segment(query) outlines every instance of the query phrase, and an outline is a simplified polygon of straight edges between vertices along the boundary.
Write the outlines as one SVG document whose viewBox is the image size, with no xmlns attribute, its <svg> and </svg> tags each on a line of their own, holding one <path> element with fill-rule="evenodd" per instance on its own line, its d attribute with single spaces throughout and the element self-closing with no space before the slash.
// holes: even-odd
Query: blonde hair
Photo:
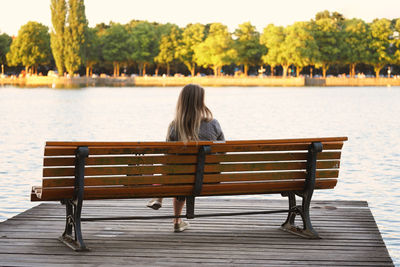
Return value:
<svg viewBox="0 0 400 267">
<path fill-rule="evenodd" d="M 170 126 L 174 128 L 178 140 L 186 142 L 189 141 L 199 141 L 199 135 L 200 125 L 202 121 L 211 121 L 213 117 L 211 112 L 205 104 L 204 101 L 204 90 L 201 86 L 194 84 L 189 84 L 184 86 L 180 93 L 177 103 L 176 110 L 175 118 Z"/>
</svg>

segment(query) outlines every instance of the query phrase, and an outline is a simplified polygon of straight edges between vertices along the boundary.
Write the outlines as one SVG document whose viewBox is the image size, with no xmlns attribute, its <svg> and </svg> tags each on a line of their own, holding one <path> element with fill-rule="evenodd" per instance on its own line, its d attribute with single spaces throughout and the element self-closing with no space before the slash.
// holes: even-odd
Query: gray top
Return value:
<svg viewBox="0 0 400 267">
<path fill-rule="evenodd" d="M 199 139 L 202 141 L 214 141 L 219 140 L 224 141 L 225 139 L 223 132 L 219 123 L 216 119 L 212 119 L 212 120 L 208 122 L 206 121 L 202 121 L 200 125 L 199 135 Z M 177 134 L 173 126 L 169 128 L 169 132 L 167 136 L 167 141 L 179 141 L 177 137 Z"/>
</svg>

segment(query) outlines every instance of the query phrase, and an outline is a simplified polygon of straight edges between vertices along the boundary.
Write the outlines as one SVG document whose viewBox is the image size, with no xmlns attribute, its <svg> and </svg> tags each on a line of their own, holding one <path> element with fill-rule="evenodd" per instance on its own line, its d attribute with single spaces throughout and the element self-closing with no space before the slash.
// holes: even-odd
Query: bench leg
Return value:
<svg viewBox="0 0 400 267">
<path fill-rule="evenodd" d="M 306 238 L 313 239 L 319 239 L 320 237 L 318 233 L 313 229 L 310 218 L 309 211 L 310 204 L 311 200 L 311 196 L 307 198 L 307 194 L 304 194 L 302 204 L 301 206 L 296 206 L 296 198 L 295 193 L 289 192 L 284 195 L 288 196 L 289 202 L 289 212 L 286 221 L 282 224 L 280 229 L 287 232 Z M 302 219 L 303 225 L 303 229 L 295 225 L 295 219 L 296 215 L 300 215 Z"/>
<path fill-rule="evenodd" d="M 78 147 L 76 151 L 75 164 L 75 179 L 73 199 L 67 199 L 62 201 L 61 203 L 66 205 L 66 226 L 63 235 L 58 239 L 69 247 L 76 251 L 85 251 L 89 250 L 86 246 L 84 242 L 82 237 L 81 226 L 81 214 L 83 202 L 84 188 L 84 182 L 85 160 L 88 157 L 89 151 L 88 147 Z M 72 230 L 74 230 L 74 235 L 72 235 Z"/>
<path fill-rule="evenodd" d="M 66 224 L 64 233 L 59 238 L 59 240 L 72 249 L 76 251 L 86 251 L 90 250 L 86 247 L 82 237 L 81 226 L 81 215 L 82 203 L 78 203 L 80 201 L 66 200 L 62 202 L 66 205 Z M 74 231 L 74 234 L 71 232 Z"/>
<path fill-rule="evenodd" d="M 281 226 L 286 228 L 294 225 L 295 223 L 295 218 L 297 214 L 296 211 L 296 201 L 295 194 L 291 192 L 288 193 L 283 196 L 288 196 L 289 204 L 289 209 L 288 216 L 286 220 L 283 225 Z"/>
<path fill-rule="evenodd" d="M 315 186 L 317 158 L 317 154 L 322 151 L 322 142 L 314 142 L 308 147 L 308 152 L 306 168 L 306 178 L 304 187 L 303 191 L 297 192 L 288 192 L 281 195 L 288 196 L 289 200 L 289 212 L 288 217 L 284 224 L 281 227 L 282 230 L 287 231 L 300 236 L 313 239 L 318 239 L 320 238 L 317 232 L 313 229 L 309 213 L 311 200 Z M 295 227 L 295 218 L 297 214 L 300 214 L 303 222 L 303 228 Z M 302 197 L 302 206 L 296 206 L 296 194 Z"/>
</svg>

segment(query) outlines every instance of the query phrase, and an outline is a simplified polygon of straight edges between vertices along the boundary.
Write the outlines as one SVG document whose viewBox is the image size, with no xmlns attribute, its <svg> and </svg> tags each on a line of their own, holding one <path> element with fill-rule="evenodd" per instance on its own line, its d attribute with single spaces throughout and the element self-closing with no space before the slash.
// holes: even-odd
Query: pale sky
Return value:
<svg viewBox="0 0 400 267">
<path fill-rule="evenodd" d="M 341 12 L 346 18 L 360 18 L 367 22 L 371 22 L 375 18 L 386 18 L 391 19 L 400 17 L 400 0 L 301 0 L 201 0 L 195 1 L 187 0 L 85 0 L 87 18 L 91 27 L 102 22 L 107 23 L 111 21 L 125 23 L 133 19 L 153 21 L 162 23 L 171 22 L 183 27 L 190 23 L 205 23 L 220 22 L 228 26 L 230 31 L 234 31 L 240 23 L 250 21 L 261 32 L 265 26 L 271 23 L 277 25 L 286 26 L 298 21 L 307 21 L 313 18 L 317 12 L 325 10 Z M 17 35 L 19 28 L 29 21 L 37 21 L 51 27 L 50 0 L 0 0 L 0 33 L 4 32 L 10 35 Z"/>
</svg>

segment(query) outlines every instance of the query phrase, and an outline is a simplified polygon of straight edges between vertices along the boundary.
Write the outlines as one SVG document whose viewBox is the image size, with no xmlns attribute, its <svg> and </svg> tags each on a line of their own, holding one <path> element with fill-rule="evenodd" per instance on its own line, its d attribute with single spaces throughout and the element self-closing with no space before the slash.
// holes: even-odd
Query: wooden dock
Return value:
<svg viewBox="0 0 400 267">
<path fill-rule="evenodd" d="M 24 212 L 0 224 L 0 266 L 41 266 L 68 265 L 81 266 L 85 265 L 100 266 L 265 266 L 394 266 L 367 203 L 360 201 L 312 201 L 311 216 L 314 227 L 324 239 L 316 240 L 304 239 L 279 230 L 279 226 L 286 218 L 286 214 L 275 214 L 229 217 L 198 218 L 190 221 L 191 225 L 190 229 L 182 233 L 173 233 L 171 220 L 150 220 L 91 222 L 83 222 L 83 237 L 91 251 L 77 253 L 64 246 L 57 238 L 64 230 L 64 207 L 57 203 L 45 203 Z M 163 207 L 157 212 L 145 207 L 146 199 L 135 200 L 89 201 L 84 202 L 83 217 L 108 216 L 166 215 L 172 214 L 172 199 L 166 199 Z M 196 201 L 197 213 L 250 211 L 263 209 L 267 210 L 287 208 L 287 202 L 283 200 L 263 200 L 231 198 L 201 198 Z"/>
</svg>

